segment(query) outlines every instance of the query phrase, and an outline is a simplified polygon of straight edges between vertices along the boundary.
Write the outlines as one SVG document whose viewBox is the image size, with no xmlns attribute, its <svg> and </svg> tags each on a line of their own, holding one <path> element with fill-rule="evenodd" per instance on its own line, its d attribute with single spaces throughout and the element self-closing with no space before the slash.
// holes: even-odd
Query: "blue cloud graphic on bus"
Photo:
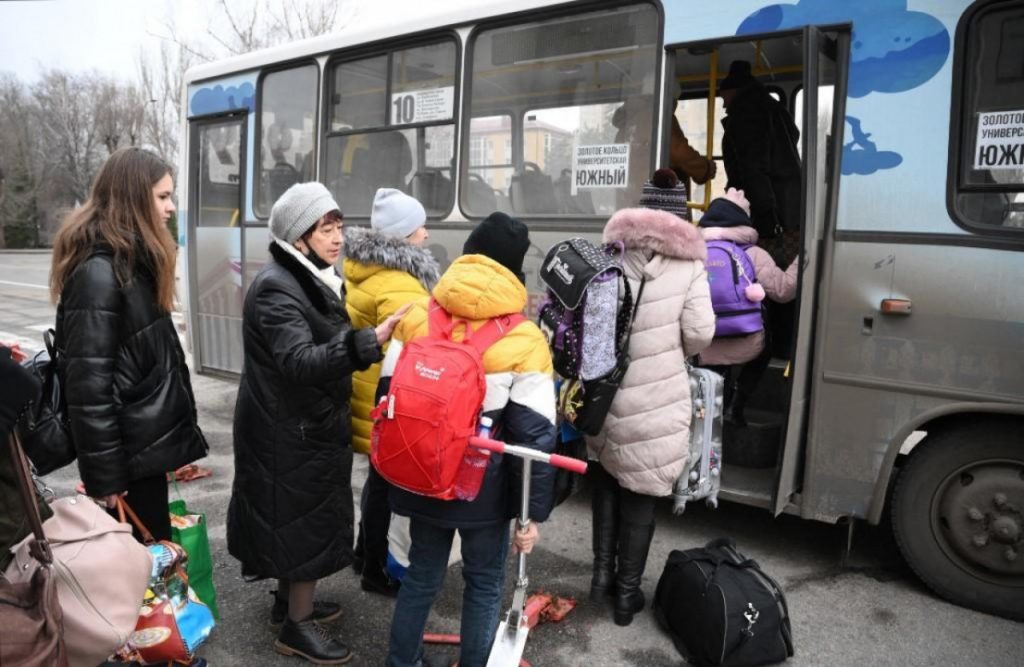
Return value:
<svg viewBox="0 0 1024 667">
<path fill-rule="evenodd" d="M 894 93 L 912 89 L 928 81 L 942 68 L 950 53 L 950 35 L 943 23 L 928 13 L 907 10 L 907 0 L 801 0 L 796 4 L 771 5 L 755 12 L 741 22 L 736 34 L 753 34 L 803 26 L 845 22 L 852 22 L 854 27 L 848 87 L 850 97 L 863 97 L 873 92 Z"/>
<path fill-rule="evenodd" d="M 222 85 L 200 88 L 193 96 L 190 103 L 190 115 L 194 116 L 243 109 L 254 110 L 254 87 L 252 83 L 247 82 L 236 86 L 223 87 Z"/>
<path fill-rule="evenodd" d="M 903 159 L 899 153 L 891 151 L 878 151 L 874 142 L 870 140 L 871 134 L 863 131 L 859 119 L 848 115 L 845 120 L 850 126 L 853 139 L 843 146 L 842 165 L 842 174 L 847 175 L 857 174 L 862 175 L 868 175 L 880 170 L 893 168 L 902 163 Z"/>
</svg>

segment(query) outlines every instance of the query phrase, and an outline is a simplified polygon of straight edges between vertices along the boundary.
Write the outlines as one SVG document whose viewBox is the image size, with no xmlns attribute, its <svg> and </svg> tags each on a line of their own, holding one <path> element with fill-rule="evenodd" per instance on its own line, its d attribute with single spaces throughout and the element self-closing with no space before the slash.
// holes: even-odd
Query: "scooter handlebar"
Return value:
<svg viewBox="0 0 1024 667">
<path fill-rule="evenodd" d="M 474 436 L 470 438 L 470 445 L 497 453 L 505 453 L 542 462 L 580 474 L 585 474 L 587 470 L 587 463 L 581 460 L 556 454 L 547 454 L 525 446 L 509 444 L 491 439 Z"/>
</svg>

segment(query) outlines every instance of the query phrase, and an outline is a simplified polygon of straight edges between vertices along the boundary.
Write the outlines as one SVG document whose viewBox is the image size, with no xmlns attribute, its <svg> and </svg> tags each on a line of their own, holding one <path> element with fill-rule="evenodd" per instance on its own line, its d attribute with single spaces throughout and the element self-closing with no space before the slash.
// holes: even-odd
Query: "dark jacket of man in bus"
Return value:
<svg viewBox="0 0 1024 667">
<path fill-rule="evenodd" d="M 771 238 L 785 231 L 800 230 L 801 163 L 797 150 L 799 132 L 790 114 L 780 102 L 771 96 L 766 88 L 752 76 L 750 62 L 734 61 L 719 87 L 727 113 L 722 122 L 724 129 L 722 145 L 724 164 L 728 180 L 727 187 L 744 190 L 750 203 L 753 225 L 762 238 Z"/>
</svg>

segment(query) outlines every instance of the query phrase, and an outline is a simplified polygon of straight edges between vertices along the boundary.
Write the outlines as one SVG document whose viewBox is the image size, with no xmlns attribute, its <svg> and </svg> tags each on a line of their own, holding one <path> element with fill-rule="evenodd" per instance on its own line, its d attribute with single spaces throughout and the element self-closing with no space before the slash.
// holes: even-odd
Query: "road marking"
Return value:
<svg viewBox="0 0 1024 667">
<path fill-rule="evenodd" d="M 37 325 L 31 325 L 23 327 L 24 329 L 41 333 L 43 333 L 52 328 L 54 328 L 54 324 L 39 324 Z"/>
<path fill-rule="evenodd" d="M 12 281 L 0 280 L 0 284 L 12 285 L 13 286 L 33 288 L 40 289 L 49 290 L 49 286 L 32 284 L 17 282 Z"/>
</svg>

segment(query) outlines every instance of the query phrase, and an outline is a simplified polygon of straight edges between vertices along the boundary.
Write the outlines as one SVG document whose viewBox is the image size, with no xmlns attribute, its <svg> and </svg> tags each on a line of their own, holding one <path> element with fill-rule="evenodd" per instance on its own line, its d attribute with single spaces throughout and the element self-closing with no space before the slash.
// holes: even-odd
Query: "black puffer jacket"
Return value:
<svg viewBox="0 0 1024 667">
<path fill-rule="evenodd" d="M 351 448 L 350 403 L 352 371 L 365 369 L 382 357 L 373 328 L 353 330 L 342 300 L 285 250 L 272 243 L 272 259 L 256 277 L 246 296 L 243 314 L 244 363 L 234 418 L 235 477 L 228 517 L 228 549 L 242 563 L 243 575 L 259 578 L 272 577 L 303 581 L 323 578 L 352 563 L 353 507 L 351 488 Z"/>
<path fill-rule="evenodd" d="M 753 225 L 763 239 L 776 236 L 779 226 L 783 230 L 800 230 L 801 164 L 797 149 L 799 131 L 785 107 L 771 96 L 761 83 L 752 83 L 738 91 L 728 110 L 728 115 L 722 122 L 724 129 L 722 144 L 723 159 L 728 179 L 727 187 L 742 189 L 750 202 Z"/>
<path fill-rule="evenodd" d="M 190 376 L 171 316 L 158 308 L 152 273 L 143 262 L 138 265 L 132 279 L 122 286 L 115 275 L 111 250 L 101 246 L 71 274 L 62 291 L 57 317 L 57 346 L 63 351 L 62 376 L 80 472 L 88 494 L 98 497 L 126 490 L 128 482 L 165 473 L 207 455 L 208 445 L 198 425 Z"/>
</svg>

